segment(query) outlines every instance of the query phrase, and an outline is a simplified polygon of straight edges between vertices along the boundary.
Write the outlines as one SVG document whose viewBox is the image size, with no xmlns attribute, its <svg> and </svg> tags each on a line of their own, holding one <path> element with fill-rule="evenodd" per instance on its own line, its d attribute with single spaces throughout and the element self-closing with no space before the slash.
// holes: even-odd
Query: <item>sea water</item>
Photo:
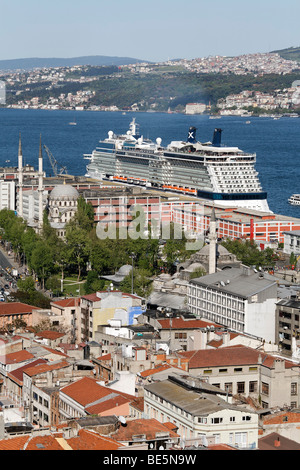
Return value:
<svg viewBox="0 0 300 470">
<path fill-rule="evenodd" d="M 24 165 L 28 164 L 38 168 L 39 141 L 41 135 L 43 145 L 47 147 L 57 162 L 58 169 L 66 167 L 69 174 L 84 175 L 88 161 L 84 159 L 84 154 L 90 154 L 97 146 L 100 140 L 106 138 L 110 129 L 116 133 L 126 133 L 134 116 L 138 125 L 141 135 L 154 141 L 160 136 L 165 147 L 173 140 L 187 140 L 189 126 L 197 127 L 196 139 L 202 142 L 211 141 L 215 127 L 222 129 L 222 144 L 237 147 L 246 152 L 257 154 L 256 166 L 263 189 L 268 195 L 269 208 L 275 213 L 300 218 L 300 206 L 292 206 L 287 202 L 291 194 L 300 193 L 300 118 L 283 117 L 275 120 L 271 117 L 239 117 L 227 116 L 213 121 L 206 115 L 187 115 L 176 113 L 164 113 L 110 112 L 57 110 L 9 109 L 1 108 L 0 113 L 0 166 L 18 166 L 18 151 L 19 133 L 21 133 Z M 46 151 L 43 146 L 44 168 L 48 177 L 54 174 Z M 69 125 L 73 121 L 77 125 Z"/>
</svg>

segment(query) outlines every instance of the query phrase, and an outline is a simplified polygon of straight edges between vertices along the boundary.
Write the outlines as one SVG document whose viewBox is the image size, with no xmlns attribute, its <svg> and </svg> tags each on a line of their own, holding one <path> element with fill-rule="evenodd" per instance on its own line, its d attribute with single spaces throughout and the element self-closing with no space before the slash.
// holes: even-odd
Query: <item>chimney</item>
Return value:
<svg viewBox="0 0 300 470">
<path fill-rule="evenodd" d="M 280 447 L 280 439 L 278 435 L 277 440 L 274 441 L 274 447 Z"/>
</svg>

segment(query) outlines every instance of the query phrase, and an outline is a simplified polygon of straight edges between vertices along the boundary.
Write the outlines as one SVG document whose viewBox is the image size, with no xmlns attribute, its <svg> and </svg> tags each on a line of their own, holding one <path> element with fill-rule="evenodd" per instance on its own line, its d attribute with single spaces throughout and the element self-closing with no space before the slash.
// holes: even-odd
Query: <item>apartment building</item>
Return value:
<svg viewBox="0 0 300 470">
<path fill-rule="evenodd" d="M 94 379 L 89 377 L 85 377 L 61 388 L 59 393 L 60 403 L 60 419 L 65 420 L 71 418 L 79 418 L 89 415 L 110 416 L 114 415 L 126 417 L 130 415 L 130 410 L 129 406 L 131 402 L 135 400 L 135 397 L 125 393 L 115 391 L 107 387 L 102 386 Z"/>
<path fill-rule="evenodd" d="M 299 359 L 300 357 L 300 300 L 297 298 L 283 299 L 278 302 L 276 308 L 276 339 L 283 354 L 287 354 L 289 356 L 293 356 L 294 359 Z"/>
<path fill-rule="evenodd" d="M 273 408 L 286 406 L 295 408 L 299 406 L 299 376 L 300 366 L 298 362 L 286 359 L 278 355 L 266 354 L 261 350 L 239 345 L 220 348 L 182 352 L 176 354 L 188 373 L 204 379 L 209 383 L 243 400 L 251 399 L 258 407 L 267 408 Z"/>
<path fill-rule="evenodd" d="M 246 266 L 239 268 L 233 268 L 224 270 L 198 278 L 191 280 L 188 287 L 188 305 L 190 312 L 199 318 L 206 319 L 240 333 L 244 333 L 260 337 L 269 342 L 275 343 L 275 313 L 277 298 L 277 285 L 274 279 L 270 276 L 252 269 Z"/>
<path fill-rule="evenodd" d="M 135 295 L 129 294 L 113 290 L 115 291 L 104 291 L 82 296 L 80 299 L 80 310 L 79 317 L 77 321 L 77 332 L 76 336 L 77 342 L 94 340 L 99 326 L 109 324 L 109 321 L 114 320 L 120 320 L 121 326 L 133 324 L 134 318 L 141 314 L 145 307 L 145 301 L 140 297 Z"/>
<path fill-rule="evenodd" d="M 178 429 L 178 433 L 185 442 L 196 441 L 201 445 L 205 445 L 209 442 L 228 444 L 242 448 L 257 448 L 258 432 L 258 414 L 245 408 L 240 408 L 232 404 L 229 396 L 223 391 L 202 381 L 195 377 L 188 378 L 171 376 L 166 380 L 145 386 L 144 405 L 145 412 L 149 418 L 154 418 L 161 422 L 172 422 Z"/>
<path fill-rule="evenodd" d="M 283 248 L 284 253 L 289 254 L 294 253 L 294 255 L 299 256 L 300 256 L 300 230 L 291 230 L 293 231 L 284 232 L 284 250 Z"/>
</svg>

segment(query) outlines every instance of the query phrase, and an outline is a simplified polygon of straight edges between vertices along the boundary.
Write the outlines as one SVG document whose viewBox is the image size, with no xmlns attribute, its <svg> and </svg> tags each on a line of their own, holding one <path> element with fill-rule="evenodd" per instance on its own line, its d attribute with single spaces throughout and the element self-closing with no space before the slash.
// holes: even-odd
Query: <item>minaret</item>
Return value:
<svg viewBox="0 0 300 470">
<path fill-rule="evenodd" d="M 212 274 L 216 272 L 216 256 L 217 242 L 217 238 L 216 219 L 214 206 L 212 212 L 210 219 L 210 223 L 209 240 L 209 274 Z"/>
<path fill-rule="evenodd" d="M 39 215 L 38 226 L 39 230 L 41 230 L 43 225 L 43 161 L 42 148 L 41 137 L 40 135 L 39 155 L 39 160 L 38 181 L 38 185 L 39 205 Z"/>
<path fill-rule="evenodd" d="M 21 138 L 21 134 L 20 132 L 19 138 L 19 142 L 18 161 L 18 184 L 19 188 L 18 201 L 19 205 L 18 210 L 18 216 L 23 217 L 23 160 L 22 149 Z"/>
</svg>

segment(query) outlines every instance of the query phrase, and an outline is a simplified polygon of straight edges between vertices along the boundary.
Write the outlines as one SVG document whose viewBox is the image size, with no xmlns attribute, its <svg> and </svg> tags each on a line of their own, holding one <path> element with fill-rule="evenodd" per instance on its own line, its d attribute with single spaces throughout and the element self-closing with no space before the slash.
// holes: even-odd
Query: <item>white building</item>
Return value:
<svg viewBox="0 0 300 470">
<path fill-rule="evenodd" d="M 185 442 L 197 440 L 199 445 L 206 445 L 210 442 L 227 444 L 241 448 L 257 448 L 258 438 L 258 414 L 245 408 L 239 408 L 229 402 L 225 392 L 217 388 L 209 385 L 195 377 L 186 378 L 178 376 L 171 376 L 166 380 L 150 384 L 145 386 L 144 403 L 145 414 L 150 418 L 154 418 L 161 422 L 173 422 L 178 428 L 178 433 Z"/>
<path fill-rule="evenodd" d="M 206 109 L 206 105 L 202 103 L 187 103 L 186 106 L 185 113 L 188 114 L 202 114 L 204 113 Z"/>
<path fill-rule="evenodd" d="M 199 318 L 206 319 L 236 331 L 260 337 L 269 342 L 275 343 L 276 338 L 275 331 L 275 327 L 276 321 L 275 317 L 277 297 L 277 285 L 270 275 L 251 269 L 246 266 L 242 266 L 242 268 L 235 268 L 227 269 L 205 276 L 191 280 L 188 287 L 188 304 L 189 310 Z"/>
<path fill-rule="evenodd" d="M 5 209 L 14 210 L 16 209 L 15 204 L 16 206 L 16 186 L 15 181 L 10 181 L 0 180 L 0 210 Z"/>
<path fill-rule="evenodd" d="M 23 200 L 22 209 L 22 215 L 27 224 L 32 227 L 37 229 L 39 221 L 39 202 L 40 204 L 39 196 L 39 192 L 36 190 L 24 190 L 23 188 L 22 195 L 22 202 Z M 42 199 L 43 201 L 43 209 L 45 209 L 47 205 L 48 195 L 48 191 L 43 191 Z"/>
<path fill-rule="evenodd" d="M 293 254 L 299 257 L 300 253 L 300 230 L 296 230 L 294 231 L 285 232 L 283 233 L 284 237 L 284 247 L 283 252 L 287 254 L 295 253 Z"/>
</svg>

